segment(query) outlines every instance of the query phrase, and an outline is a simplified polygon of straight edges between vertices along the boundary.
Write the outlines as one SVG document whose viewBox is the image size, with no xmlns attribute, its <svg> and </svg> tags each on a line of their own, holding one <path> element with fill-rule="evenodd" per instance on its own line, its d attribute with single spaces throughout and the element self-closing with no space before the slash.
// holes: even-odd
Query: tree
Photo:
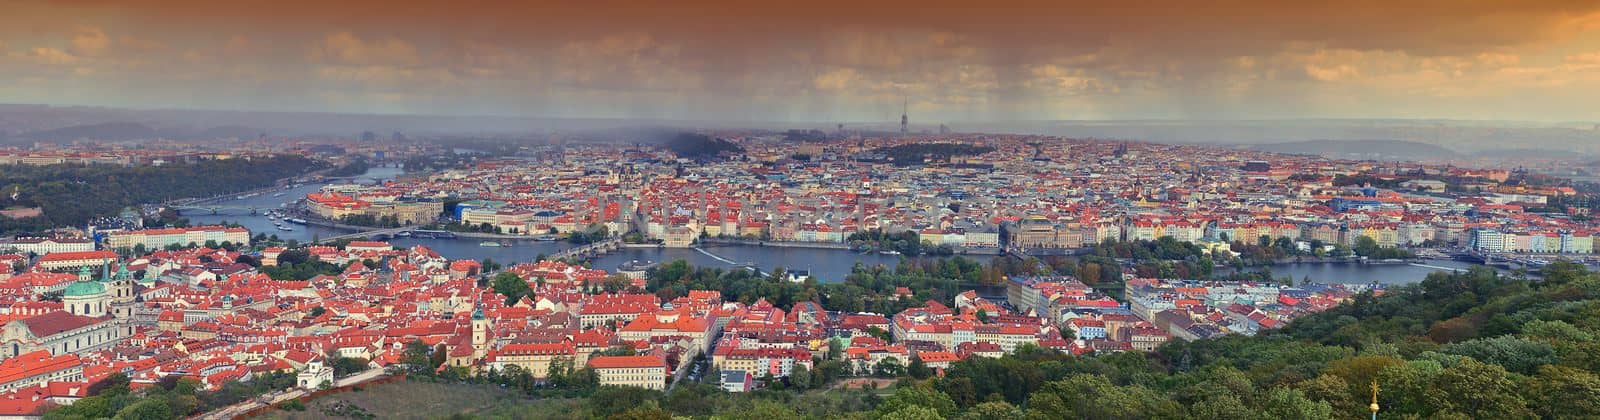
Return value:
<svg viewBox="0 0 1600 420">
<path fill-rule="evenodd" d="M 430 356 L 432 352 L 429 346 L 428 346 L 420 340 L 414 340 L 405 344 L 402 354 L 401 362 L 408 366 L 410 371 L 415 374 L 432 375 L 433 369 L 438 366 L 433 364 Z"/>
<path fill-rule="evenodd" d="M 1022 410 L 1007 402 L 1003 401 L 988 401 L 976 405 L 966 411 L 960 418 L 964 420 L 1019 420 L 1025 417 Z"/>
<path fill-rule="evenodd" d="M 335 377 L 342 378 L 366 370 L 370 361 L 362 358 L 334 357 L 331 364 L 335 372 Z"/>
<path fill-rule="evenodd" d="M 1270 418 L 1292 420 L 1302 420 L 1325 419 L 1333 418 L 1331 405 L 1325 401 L 1314 401 L 1307 399 L 1302 391 L 1296 389 L 1279 387 L 1271 390 L 1265 403 L 1265 412 Z"/>
<path fill-rule="evenodd" d="M 1532 374 L 1539 366 L 1555 363 L 1559 360 L 1553 347 L 1548 343 L 1532 341 L 1508 335 L 1497 337 L 1464 341 L 1443 346 L 1440 351 L 1444 353 L 1467 356 L 1477 360 L 1502 366 L 1509 371 L 1527 374 Z"/>
<path fill-rule="evenodd" d="M 1454 366 L 1444 369 L 1436 378 L 1433 389 L 1427 390 L 1425 395 L 1428 402 L 1441 412 L 1451 412 L 1475 418 L 1528 418 L 1534 414 L 1527 408 L 1526 402 L 1518 393 L 1516 384 L 1504 369 L 1497 365 L 1486 364 L 1467 357 Z"/>
<path fill-rule="evenodd" d="M 796 364 L 792 370 L 788 378 L 790 385 L 798 389 L 802 390 L 810 388 L 812 377 L 811 372 L 804 365 Z"/>
<path fill-rule="evenodd" d="M 847 374 L 849 370 L 849 366 L 844 361 L 830 359 L 822 361 L 816 365 L 816 377 L 812 381 L 814 387 L 819 387 L 826 384 Z"/>
<path fill-rule="evenodd" d="M 1192 405 L 1189 413 L 1193 418 L 1212 419 L 1239 418 L 1244 419 L 1259 418 L 1259 414 L 1253 409 L 1245 405 L 1238 396 L 1227 394 L 1220 394 L 1211 396 Z"/>
<path fill-rule="evenodd" d="M 637 387 L 611 386 L 602 386 L 586 399 L 585 405 L 592 417 L 604 418 L 619 414 L 632 409 L 646 408 L 660 410 L 656 402 L 661 396 L 661 392 Z"/>
<path fill-rule="evenodd" d="M 932 408 L 917 406 L 909 406 L 902 409 L 884 414 L 879 417 L 880 420 L 942 420 L 948 418 Z"/>
<path fill-rule="evenodd" d="M 616 293 L 627 289 L 631 284 L 631 280 L 625 276 L 618 274 L 613 274 L 602 280 L 602 286 L 607 293 Z"/>
<path fill-rule="evenodd" d="M 1534 409 L 1544 418 L 1593 418 L 1600 415 L 1600 375 L 1569 367 L 1548 365 L 1540 368 L 1535 381 L 1536 386 L 1532 390 Z"/>
<path fill-rule="evenodd" d="M 629 409 L 626 411 L 606 417 L 609 420 L 672 420 L 671 414 L 658 407 L 650 406 L 652 407 L 641 407 Z"/>
<path fill-rule="evenodd" d="M 165 399 L 158 399 L 152 398 L 132 404 L 120 410 L 116 414 L 116 418 L 123 419 L 147 419 L 151 420 L 176 418 L 179 413 L 174 413 L 171 407 Z"/>
<path fill-rule="evenodd" d="M 507 271 L 496 274 L 491 282 L 491 288 L 497 293 L 506 296 L 505 305 L 512 305 L 525 296 L 530 296 L 534 293 L 528 283 L 514 272 Z"/>
<path fill-rule="evenodd" d="M 1123 387 L 1113 385 L 1104 376 L 1085 374 L 1075 374 L 1063 380 L 1048 383 L 1039 391 L 1029 396 L 1029 417 L 1066 418 L 1101 418 L 1122 419 L 1145 418 L 1174 418 L 1181 417 L 1182 408 L 1169 398 L 1141 386 Z"/>
<path fill-rule="evenodd" d="M 755 400 L 751 405 L 749 410 L 744 414 L 752 419 L 775 420 L 798 420 L 803 418 L 792 409 L 785 405 L 774 401 L 764 400 Z"/>
<path fill-rule="evenodd" d="M 1366 405 L 1352 397 L 1351 388 L 1344 380 L 1337 376 L 1326 374 L 1322 374 L 1313 379 L 1301 382 L 1295 386 L 1304 392 L 1305 396 L 1311 400 L 1328 402 L 1337 416 L 1347 417 L 1358 415 L 1366 410 Z"/>
<path fill-rule="evenodd" d="M 881 377 L 896 377 L 904 375 L 905 369 L 903 365 L 898 358 L 892 357 L 886 357 L 872 367 L 874 375 Z"/>
<path fill-rule="evenodd" d="M 932 375 L 931 369 L 925 364 L 921 358 L 917 356 L 913 356 L 911 361 L 906 370 L 911 377 L 918 379 L 925 379 Z"/>
<path fill-rule="evenodd" d="M 905 386 L 899 388 L 892 394 L 884 399 L 878 406 L 876 410 L 881 415 L 886 415 L 910 407 L 923 407 L 931 409 L 941 418 L 947 418 L 956 414 L 957 409 L 955 404 L 949 396 L 924 384 Z"/>
</svg>

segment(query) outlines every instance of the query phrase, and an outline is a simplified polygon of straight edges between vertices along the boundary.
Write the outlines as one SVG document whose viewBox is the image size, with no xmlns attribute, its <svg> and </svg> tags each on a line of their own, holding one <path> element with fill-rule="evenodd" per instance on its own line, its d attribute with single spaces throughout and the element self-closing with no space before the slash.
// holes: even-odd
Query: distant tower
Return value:
<svg viewBox="0 0 1600 420">
<path fill-rule="evenodd" d="M 900 123 L 900 132 L 903 134 L 908 132 L 908 100 L 903 100 L 903 111 Z"/>
</svg>

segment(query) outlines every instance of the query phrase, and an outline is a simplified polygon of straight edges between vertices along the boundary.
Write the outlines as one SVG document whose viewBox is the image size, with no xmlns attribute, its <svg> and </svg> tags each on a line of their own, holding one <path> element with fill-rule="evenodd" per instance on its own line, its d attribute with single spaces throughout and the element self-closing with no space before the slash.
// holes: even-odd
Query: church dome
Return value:
<svg viewBox="0 0 1600 420">
<path fill-rule="evenodd" d="M 77 281 L 69 285 L 62 294 L 69 297 L 78 296 L 88 296 L 105 293 L 105 289 L 104 285 L 98 282 L 84 281 Z"/>
</svg>

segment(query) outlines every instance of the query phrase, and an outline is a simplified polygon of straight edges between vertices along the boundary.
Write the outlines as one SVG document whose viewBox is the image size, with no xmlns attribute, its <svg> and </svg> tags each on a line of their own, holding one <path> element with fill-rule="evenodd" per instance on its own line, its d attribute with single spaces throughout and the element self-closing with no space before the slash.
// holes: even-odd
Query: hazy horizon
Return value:
<svg viewBox="0 0 1600 420">
<path fill-rule="evenodd" d="M 821 125 L 898 124 L 898 119 L 868 120 L 728 120 L 685 118 L 611 117 L 560 117 L 544 115 L 534 115 L 467 113 L 378 112 L 300 110 L 240 108 L 166 107 L 145 107 L 71 103 L 0 102 L 0 111 L 5 107 L 34 106 L 56 108 L 84 108 L 141 112 L 190 112 L 288 114 L 312 114 L 383 117 L 421 117 L 532 119 L 569 120 L 605 120 L 650 122 L 654 121 L 695 123 L 708 122 L 732 124 L 747 123 L 762 124 Z M 1530 120 L 1429 117 L 1400 118 L 1392 117 L 1332 117 L 1303 116 L 1299 117 L 1259 118 L 1110 118 L 1078 119 L 1066 118 L 959 120 L 937 121 L 917 121 L 912 124 L 934 127 L 940 124 L 967 123 L 1044 122 L 1093 123 L 1124 122 L 1207 122 L 1218 123 L 1241 122 L 1311 122 L 1316 121 L 1339 122 L 1429 122 L 1527 124 L 1544 126 L 1581 125 L 1593 126 L 1600 123 L 1600 116 L 1592 120 Z"/>
</svg>

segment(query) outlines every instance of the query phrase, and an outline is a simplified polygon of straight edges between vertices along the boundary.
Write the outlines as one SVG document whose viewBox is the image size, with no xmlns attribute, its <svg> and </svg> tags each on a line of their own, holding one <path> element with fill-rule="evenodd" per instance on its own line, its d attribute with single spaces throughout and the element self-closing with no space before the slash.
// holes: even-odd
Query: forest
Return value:
<svg viewBox="0 0 1600 420">
<path fill-rule="evenodd" d="M 129 206 L 159 203 L 178 198 L 207 197 L 270 186 L 278 180 L 299 175 L 316 166 L 315 162 L 300 156 L 277 156 L 264 158 L 244 158 L 176 163 L 159 166 L 72 165 L 68 164 L 39 166 L 11 165 L 0 171 L 0 208 L 39 207 L 44 211 L 41 216 L 17 219 L 0 218 L 0 234 L 35 233 L 61 226 L 83 226 L 93 218 L 114 216 Z"/>
<path fill-rule="evenodd" d="M 652 271 L 648 278 L 646 291 L 668 300 L 687 295 L 689 290 L 719 290 L 725 300 L 752 303 L 763 298 L 779 308 L 790 308 L 795 302 L 816 301 L 828 310 L 859 312 L 865 311 L 892 314 L 931 300 L 950 302 L 968 285 L 976 284 L 985 271 L 984 265 L 978 261 L 958 256 L 938 259 L 903 260 L 892 269 L 882 265 L 867 266 L 858 262 L 843 281 L 838 283 L 823 283 L 812 280 L 801 283 L 788 282 L 781 268 L 762 277 L 743 269 L 726 270 L 693 266 L 682 260 L 666 263 Z M 894 298 L 896 287 L 906 287 L 914 292 L 912 298 Z"/>
<path fill-rule="evenodd" d="M 993 151 L 993 147 L 951 143 L 911 143 L 875 149 L 874 152 L 882 154 L 892 160 L 896 166 L 905 166 L 922 165 L 925 160 L 936 162 L 948 162 L 951 157 L 981 155 Z"/>
<path fill-rule="evenodd" d="M 736 153 L 744 151 L 741 147 L 731 142 L 701 134 L 687 133 L 681 133 L 666 142 L 665 146 L 679 157 L 699 160 L 712 158 L 722 153 Z"/>
</svg>

